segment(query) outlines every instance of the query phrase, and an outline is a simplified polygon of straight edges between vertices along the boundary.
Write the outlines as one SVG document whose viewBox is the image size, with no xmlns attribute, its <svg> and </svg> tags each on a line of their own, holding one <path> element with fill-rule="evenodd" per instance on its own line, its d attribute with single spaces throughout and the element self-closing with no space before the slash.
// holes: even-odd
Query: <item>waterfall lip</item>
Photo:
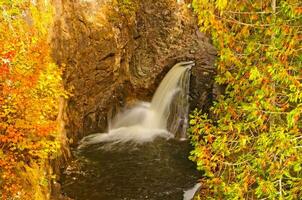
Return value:
<svg viewBox="0 0 302 200">
<path fill-rule="evenodd" d="M 176 65 L 183 67 L 189 67 L 187 68 L 191 69 L 191 67 L 195 66 L 195 61 L 182 61 L 184 62 L 180 62 L 177 64 Z"/>
</svg>

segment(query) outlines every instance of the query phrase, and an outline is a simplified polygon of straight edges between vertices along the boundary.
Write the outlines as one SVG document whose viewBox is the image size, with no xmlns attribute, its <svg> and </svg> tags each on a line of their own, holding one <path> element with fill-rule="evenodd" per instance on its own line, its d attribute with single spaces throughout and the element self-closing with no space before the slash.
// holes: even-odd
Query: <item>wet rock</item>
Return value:
<svg viewBox="0 0 302 200">
<path fill-rule="evenodd" d="M 203 34 L 198 31 L 196 20 L 191 11 L 184 5 L 172 0 L 159 0 L 155 2 L 151 0 L 138 1 L 134 2 L 138 6 L 132 16 L 123 15 L 116 7 L 109 2 L 101 0 L 90 1 L 70 0 L 55 0 L 56 12 L 57 17 L 54 25 L 52 38 L 53 58 L 59 65 L 64 66 L 64 82 L 66 89 L 72 92 L 66 110 L 68 118 L 67 125 L 67 136 L 75 141 L 85 135 L 94 132 L 106 132 L 108 121 L 123 106 L 134 100 L 150 100 L 161 80 L 170 68 L 179 61 L 193 60 L 197 63 L 192 70 L 190 100 L 191 98 L 191 108 L 198 107 L 206 111 L 212 100 L 213 77 L 215 73 L 213 65 L 216 53 L 209 41 Z"/>
</svg>

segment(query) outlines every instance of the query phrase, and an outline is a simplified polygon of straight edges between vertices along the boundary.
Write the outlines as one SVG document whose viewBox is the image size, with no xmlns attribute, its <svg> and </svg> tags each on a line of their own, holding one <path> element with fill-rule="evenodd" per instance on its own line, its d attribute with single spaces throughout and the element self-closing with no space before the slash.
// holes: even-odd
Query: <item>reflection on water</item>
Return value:
<svg viewBox="0 0 302 200">
<path fill-rule="evenodd" d="M 183 200 L 184 191 L 191 188 L 196 184 L 198 177 L 198 173 L 195 169 L 195 165 L 187 159 L 190 150 L 190 146 L 187 141 L 178 141 L 173 139 L 167 140 L 159 138 L 152 142 L 136 145 L 130 143 L 122 144 L 117 144 L 106 148 L 106 144 L 99 144 L 75 151 L 75 161 L 68 167 L 63 176 L 62 183 L 63 190 L 68 196 L 77 200 L 141 200 L 145 199 L 156 200 Z"/>
</svg>

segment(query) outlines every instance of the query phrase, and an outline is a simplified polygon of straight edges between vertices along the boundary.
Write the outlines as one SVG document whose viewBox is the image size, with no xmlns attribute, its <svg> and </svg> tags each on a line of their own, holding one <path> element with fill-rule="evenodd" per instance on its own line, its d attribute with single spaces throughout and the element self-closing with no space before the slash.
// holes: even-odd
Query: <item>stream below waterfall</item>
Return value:
<svg viewBox="0 0 302 200">
<path fill-rule="evenodd" d="M 193 188 L 197 181 L 198 174 L 195 169 L 195 165 L 188 160 L 190 148 L 190 144 L 185 140 L 188 121 L 190 69 L 195 65 L 193 61 L 177 63 L 166 75 L 155 92 L 151 102 L 139 102 L 132 107 L 126 108 L 117 114 L 110 122 L 107 133 L 98 133 L 89 135 L 81 140 L 78 150 L 74 150 L 75 160 L 73 165 L 69 166 L 64 174 L 62 181 L 63 190 L 68 196 L 78 200 L 141 200 L 145 199 L 156 200 L 190 200 L 190 191 L 195 191 L 189 188 Z"/>
<path fill-rule="evenodd" d="M 76 200 L 141 200 L 145 199 L 154 200 L 183 200 L 184 191 L 188 190 L 194 186 L 198 180 L 198 174 L 195 164 L 188 160 L 190 145 L 187 141 L 180 141 L 172 139 L 168 140 L 157 137 L 154 141 L 138 145 L 128 144 L 115 145 L 115 147 L 109 149 L 99 144 L 90 146 L 84 149 L 74 151 L 75 159 L 63 174 L 62 181 L 62 188 L 64 193 L 68 196 Z"/>
</svg>

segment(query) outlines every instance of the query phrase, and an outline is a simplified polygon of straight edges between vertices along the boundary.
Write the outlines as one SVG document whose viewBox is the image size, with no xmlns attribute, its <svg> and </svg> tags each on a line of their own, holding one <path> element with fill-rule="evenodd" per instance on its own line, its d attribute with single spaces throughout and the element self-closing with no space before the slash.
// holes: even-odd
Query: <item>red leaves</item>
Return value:
<svg viewBox="0 0 302 200">
<path fill-rule="evenodd" d="M 4 77 L 8 75 L 10 71 L 9 72 L 8 64 L 5 63 L 1 65 L 0 68 L 0 77 Z"/>
<path fill-rule="evenodd" d="M 12 50 L 8 52 L 3 55 L 2 58 L 7 59 L 11 62 L 13 58 L 16 54 L 16 51 L 14 50 Z"/>
<path fill-rule="evenodd" d="M 12 60 L 16 53 L 15 50 L 12 50 L 0 56 L 0 77 L 6 77 L 10 72 L 9 65 L 12 61 Z"/>
</svg>

